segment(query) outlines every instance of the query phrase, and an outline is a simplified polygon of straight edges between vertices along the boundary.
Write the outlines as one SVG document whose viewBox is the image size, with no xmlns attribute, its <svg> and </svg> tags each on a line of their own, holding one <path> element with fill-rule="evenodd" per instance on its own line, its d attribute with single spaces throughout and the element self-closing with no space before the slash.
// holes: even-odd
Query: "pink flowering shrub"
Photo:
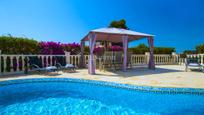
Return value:
<svg viewBox="0 0 204 115">
<path fill-rule="evenodd" d="M 105 48 L 103 47 L 98 47 L 94 48 L 94 54 L 99 55 L 97 56 L 103 55 L 104 51 L 105 53 Z M 109 51 L 122 51 L 123 48 L 119 46 L 118 46 L 115 45 L 110 47 L 106 50 Z"/>
<path fill-rule="evenodd" d="M 123 48 L 120 46 L 114 45 L 112 46 L 111 46 L 107 49 L 110 51 L 122 51 Z"/>
<path fill-rule="evenodd" d="M 65 51 L 71 52 L 71 54 L 74 54 L 79 52 L 80 50 L 80 45 L 76 43 L 63 44 L 59 42 L 40 42 L 39 45 L 40 49 L 40 53 L 42 54 L 49 55 L 62 55 L 64 54 L 64 50 Z"/>
<path fill-rule="evenodd" d="M 52 54 L 57 55 L 64 54 L 63 48 L 61 44 L 59 43 L 61 42 L 40 42 L 39 45 L 40 49 L 40 53 L 42 54 L 51 55 Z"/>
<path fill-rule="evenodd" d="M 97 47 L 95 48 L 94 49 L 94 54 L 98 56 L 104 55 L 103 54 L 105 50 L 104 47 Z"/>
</svg>

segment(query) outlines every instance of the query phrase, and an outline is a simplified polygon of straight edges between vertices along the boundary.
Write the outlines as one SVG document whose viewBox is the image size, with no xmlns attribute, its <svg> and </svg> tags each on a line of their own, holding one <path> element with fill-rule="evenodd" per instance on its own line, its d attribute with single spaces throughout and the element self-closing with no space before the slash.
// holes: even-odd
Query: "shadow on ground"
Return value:
<svg viewBox="0 0 204 115">
<path fill-rule="evenodd" d="M 108 76 L 115 77 L 133 77 L 142 76 L 156 74 L 172 73 L 177 72 L 185 72 L 182 70 L 171 69 L 165 68 L 156 68 L 155 70 L 151 70 L 146 67 L 134 67 L 136 68 L 129 69 L 125 72 L 124 72 L 121 70 L 114 71 L 110 70 L 104 72 L 100 72 L 100 74 L 95 74 L 98 75 Z M 107 74 L 107 72 L 109 73 L 113 73 L 111 74 Z"/>
</svg>

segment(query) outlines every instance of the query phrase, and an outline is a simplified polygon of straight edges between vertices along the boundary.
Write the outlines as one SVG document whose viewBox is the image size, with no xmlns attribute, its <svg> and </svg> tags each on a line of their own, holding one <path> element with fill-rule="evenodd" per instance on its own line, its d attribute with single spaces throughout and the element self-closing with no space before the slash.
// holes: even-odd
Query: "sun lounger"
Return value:
<svg viewBox="0 0 204 115">
<path fill-rule="evenodd" d="M 204 71 L 204 68 L 200 63 L 198 58 L 193 59 L 195 58 L 186 58 L 185 61 L 185 67 L 186 65 L 185 71 L 188 71 L 189 69 L 192 70 L 200 70 Z"/>
<path fill-rule="evenodd" d="M 56 66 L 50 66 L 43 68 L 42 66 L 42 62 L 37 56 L 35 57 L 29 57 L 29 62 L 28 62 L 30 66 L 28 66 L 32 69 L 30 70 L 41 72 L 54 72 L 58 70 Z"/>
<path fill-rule="evenodd" d="M 63 67 L 60 63 L 56 63 L 57 68 L 59 68 L 61 70 L 72 70 L 70 71 L 75 72 L 76 71 L 76 67 L 75 66 L 71 64 L 67 64 L 64 66 Z"/>
<path fill-rule="evenodd" d="M 72 64 L 66 64 L 66 61 L 64 57 L 55 56 L 57 57 L 55 57 L 56 61 L 56 67 L 62 70 L 72 70 L 70 71 L 75 72 L 76 71 L 76 67 Z"/>
</svg>

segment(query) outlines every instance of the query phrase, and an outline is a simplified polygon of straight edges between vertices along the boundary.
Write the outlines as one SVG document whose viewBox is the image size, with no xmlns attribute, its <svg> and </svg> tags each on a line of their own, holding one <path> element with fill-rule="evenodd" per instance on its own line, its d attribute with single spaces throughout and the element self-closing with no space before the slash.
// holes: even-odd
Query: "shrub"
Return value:
<svg viewBox="0 0 204 115">
<path fill-rule="evenodd" d="M 145 54 L 145 52 L 149 52 L 149 48 L 144 44 L 141 44 L 137 46 L 132 48 L 129 48 L 128 51 L 132 52 L 134 54 Z"/>
<path fill-rule="evenodd" d="M 170 53 L 175 52 L 175 48 L 167 47 L 155 47 L 154 49 L 154 53 L 157 54 L 172 54 Z"/>
<path fill-rule="evenodd" d="M 61 44 L 64 51 L 71 52 L 69 53 L 74 55 L 75 54 L 79 54 L 81 52 L 80 48 L 80 44 L 74 42 L 74 43 L 65 44 Z"/>
<path fill-rule="evenodd" d="M 0 50 L 2 50 L 2 54 L 47 54 L 52 55 L 50 54 L 56 55 L 60 55 L 64 54 L 64 50 L 65 51 L 71 52 L 71 54 L 80 54 L 80 45 L 77 43 L 61 44 L 63 43 L 57 42 L 39 42 L 35 40 L 21 37 L 5 36 L 0 36 Z M 149 48 L 144 44 L 141 44 L 137 46 L 132 48 L 128 48 L 128 51 L 130 51 L 134 54 L 144 54 L 145 52 L 149 52 Z M 162 47 L 155 47 L 154 49 L 154 53 L 157 54 L 171 54 L 172 52 L 176 52 L 174 48 Z M 120 46 L 114 45 L 108 48 L 107 47 L 107 51 L 121 51 L 124 49 Z M 105 49 L 103 48 L 95 48 L 94 51 L 95 54 L 100 55 L 104 52 Z M 197 51 L 202 52 L 204 52 L 204 45 L 200 45 L 196 47 Z M 85 55 L 88 55 L 89 53 L 89 47 L 87 46 L 86 45 L 84 49 Z"/>
<path fill-rule="evenodd" d="M 134 54 L 145 54 L 145 52 L 149 52 L 149 47 L 148 47 L 144 44 L 139 44 L 138 46 L 131 48 L 127 49 Z M 175 48 L 165 47 L 154 47 L 154 53 L 157 54 L 172 54 L 170 53 L 175 52 Z"/>
<path fill-rule="evenodd" d="M 105 50 L 104 47 L 96 47 L 98 48 L 94 48 L 94 54 L 98 56 L 104 55 L 103 54 Z"/>
<path fill-rule="evenodd" d="M 5 36 L 0 36 L 0 50 L 2 50 L 2 53 L 5 54 L 35 54 L 39 53 L 39 51 L 38 42 L 35 40 L 21 37 Z"/>
<path fill-rule="evenodd" d="M 114 45 L 110 47 L 109 46 L 108 51 L 122 51 L 124 49 L 120 46 Z"/>
<path fill-rule="evenodd" d="M 55 55 L 59 55 L 64 54 L 63 48 L 61 44 L 58 42 L 59 43 L 53 42 L 40 42 L 39 45 L 40 49 L 40 53 L 42 54 L 49 55 L 53 55 L 51 54 Z"/>
<path fill-rule="evenodd" d="M 76 43 L 63 44 L 59 42 L 41 42 L 39 43 L 40 49 L 40 53 L 43 54 L 48 54 L 52 55 L 50 54 L 57 55 L 63 55 L 64 53 L 64 51 L 70 52 L 72 55 L 77 54 L 81 53 L 80 52 L 80 45 Z"/>
<path fill-rule="evenodd" d="M 84 49 L 84 55 L 89 55 L 90 49 L 89 51 L 89 46 L 85 46 Z"/>
</svg>

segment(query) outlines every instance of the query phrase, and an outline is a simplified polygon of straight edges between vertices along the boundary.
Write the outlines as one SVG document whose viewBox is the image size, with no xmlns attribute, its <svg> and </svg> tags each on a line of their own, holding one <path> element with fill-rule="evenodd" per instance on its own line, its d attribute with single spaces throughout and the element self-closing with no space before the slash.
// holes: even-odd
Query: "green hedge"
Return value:
<svg viewBox="0 0 204 115">
<path fill-rule="evenodd" d="M 132 52 L 134 54 L 145 54 L 145 52 L 149 52 L 149 46 L 148 48 L 145 44 L 141 44 L 135 47 L 127 49 Z M 170 53 L 175 52 L 175 48 L 167 47 L 155 47 L 154 49 L 154 53 L 157 54 L 172 54 Z"/>
<path fill-rule="evenodd" d="M 39 52 L 39 46 L 37 41 L 35 40 L 21 37 L 5 36 L 0 36 L 0 50 L 2 50 L 2 54 L 38 54 Z"/>
<path fill-rule="evenodd" d="M 157 54 L 171 54 L 171 53 L 176 51 L 175 48 L 167 47 L 155 47 L 154 49 L 154 53 Z"/>
</svg>

